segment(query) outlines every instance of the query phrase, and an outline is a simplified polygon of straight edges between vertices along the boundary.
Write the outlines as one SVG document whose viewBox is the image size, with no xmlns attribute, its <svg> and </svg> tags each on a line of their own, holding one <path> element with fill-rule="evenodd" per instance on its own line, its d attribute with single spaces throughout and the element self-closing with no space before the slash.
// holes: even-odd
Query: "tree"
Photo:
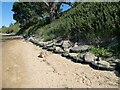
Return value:
<svg viewBox="0 0 120 90">
<path fill-rule="evenodd" d="M 16 2 L 14 3 L 12 11 L 14 12 L 13 18 L 19 23 L 20 23 L 20 24 L 22 31 L 21 29 L 20 33 L 27 29 L 28 28 L 32 25 L 39 23 L 39 24 L 41 27 L 47 24 L 48 24 L 57 18 L 59 18 L 59 13 L 60 15 L 61 10 L 60 8 L 63 3 L 66 4 L 73 5 L 69 2 L 48 2 L 44 1 L 42 2 Z"/>
<path fill-rule="evenodd" d="M 61 11 L 60 7 L 61 7 L 62 4 L 67 4 L 71 6 L 72 6 L 72 3 L 70 2 L 63 2 L 65 0 L 62 0 L 62 2 L 59 1 L 60 2 L 47 2 L 43 0 L 46 6 L 46 9 L 49 15 L 50 19 L 50 21 L 52 21 L 56 19 L 59 15 L 59 14 Z"/>
<path fill-rule="evenodd" d="M 44 17 L 42 15 L 44 11 L 42 8 L 39 7 L 43 7 L 41 2 L 40 4 L 39 2 L 39 4 L 35 2 L 34 3 L 30 2 L 18 2 L 20 3 L 16 2 L 15 2 L 13 6 L 12 12 L 13 10 L 14 13 L 13 18 L 18 22 L 22 25 L 20 26 L 25 26 L 23 25 L 30 23 L 28 24 L 32 24 L 36 23 L 36 21 Z"/>
<path fill-rule="evenodd" d="M 27 22 L 29 22 L 30 18 L 34 18 L 37 17 L 37 19 L 44 19 L 46 18 L 45 13 L 48 13 L 50 20 L 51 21 L 56 20 L 54 19 L 58 18 L 59 14 L 61 11 L 61 9 L 60 8 L 63 3 L 66 4 L 68 4 L 72 6 L 73 5 L 69 2 L 46 2 L 43 0 L 43 2 L 18 2 L 20 3 L 16 2 L 14 3 L 12 11 L 14 12 L 13 18 L 18 22 L 23 25 Z"/>
</svg>

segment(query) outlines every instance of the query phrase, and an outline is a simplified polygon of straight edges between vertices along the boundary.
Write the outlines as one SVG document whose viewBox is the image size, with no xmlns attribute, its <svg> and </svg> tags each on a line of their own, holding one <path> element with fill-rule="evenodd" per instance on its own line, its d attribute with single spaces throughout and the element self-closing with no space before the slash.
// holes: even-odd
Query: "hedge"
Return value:
<svg viewBox="0 0 120 90">
<path fill-rule="evenodd" d="M 63 36 L 68 39 L 75 40 L 73 41 L 78 41 L 82 38 L 87 40 L 90 42 L 100 43 L 101 42 L 104 40 L 107 40 L 117 36 L 120 36 L 120 2 L 91 2 L 87 3 L 82 3 L 78 5 L 74 8 L 73 8 L 67 12 L 62 16 L 61 15 L 60 19 L 54 21 L 50 24 L 49 24 L 42 28 L 39 28 L 36 32 L 37 35 L 41 37 L 45 38 L 45 40 L 49 40 L 55 38 Z"/>
</svg>

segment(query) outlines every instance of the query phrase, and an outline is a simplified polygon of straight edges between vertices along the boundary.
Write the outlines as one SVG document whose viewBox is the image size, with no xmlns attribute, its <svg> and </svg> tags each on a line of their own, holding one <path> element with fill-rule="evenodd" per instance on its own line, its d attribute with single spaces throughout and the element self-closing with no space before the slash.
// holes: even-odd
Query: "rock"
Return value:
<svg viewBox="0 0 120 90">
<path fill-rule="evenodd" d="M 76 57 L 76 62 L 78 62 L 83 63 L 83 59 L 82 59 L 78 57 Z"/>
<path fill-rule="evenodd" d="M 47 47 L 51 47 L 55 44 L 53 42 L 46 45 Z"/>
<path fill-rule="evenodd" d="M 29 35 L 25 34 L 24 33 L 23 38 L 27 38 L 28 36 Z"/>
<path fill-rule="evenodd" d="M 72 46 L 71 42 L 68 40 L 64 40 L 66 41 L 63 41 L 62 47 L 64 48 L 68 48 Z"/>
<path fill-rule="evenodd" d="M 98 64 L 105 67 L 110 67 L 110 63 L 106 61 L 102 61 L 104 60 L 100 61 L 99 60 Z"/>
<path fill-rule="evenodd" d="M 101 70 L 114 71 L 115 69 L 115 67 L 111 66 L 110 65 L 107 61 L 92 61 L 91 66 L 92 67 L 95 69 Z"/>
<path fill-rule="evenodd" d="M 45 43 L 42 49 L 47 49 L 47 45 Z"/>
<path fill-rule="evenodd" d="M 108 58 L 104 61 L 109 61 L 107 62 L 111 61 L 110 62 L 115 60 L 115 58 L 114 57 L 110 57 Z"/>
<path fill-rule="evenodd" d="M 84 59 L 85 53 L 80 53 L 78 57 L 82 59 Z"/>
<path fill-rule="evenodd" d="M 77 46 L 70 49 L 70 52 L 77 52 L 86 51 L 92 47 L 89 45 L 79 45 L 81 46 Z"/>
<path fill-rule="evenodd" d="M 63 50 L 62 51 L 64 50 L 59 47 L 55 47 L 55 50 L 59 51 Z"/>
<path fill-rule="evenodd" d="M 83 58 L 82 60 L 79 56 L 78 58 L 78 53 L 69 53 L 68 57 L 71 59 L 73 60 L 71 61 L 82 63 L 83 62 Z"/>
<path fill-rule="evenodd" d="M 35 39 L 33 37 L 29 37 L 28 40 L 28 41 L 33 40 Z"/>
<path fill-rule="evenodd" d="M 106 52 L 107 57 L 112 57 L 114 55 L 112 53 L 108 52 Z"/>
<path fill-rule="evenodd" d="M 48 47 L 47 50 L 50 51 L 54 51 L 55 48 L 53 47 Z"/>
<path fill-rule="evenodd" d="M 70 55 L 67 53 L 62 53 L 63 58 L 64 57 L 68 57 Z"/>
<path fill-rule="evenodd" d="M 48 44 L 53 43 L 52 39 L 51 41 L 47 41 L 46 43 Z"/>
<path fill-rule="evenodd" d="M 72 58 L 77 57 L 78 54 L 76 53 L 69 53 L 69 57 Z"/>
<path fill-rule="evenodd" d="M 62 41 L 60 42 L 55 43 L 56 46 L 60 46 L 61 47 L 63 43 Z"/>
<path fill-rule="evenodd" d="M 95 61 L 101 61 L 103 59 L 100 57 L 96 57 Z"/>
<path fill-rule="evenodd" d="M 108 59 L 104 60 L 110 63 L 110 66 L 115 67 L 116 67 L 116 65 L 118 61 L 114 61 L 116 60 L 115 57 L 109 57 L 111 58 L 106 58 Z"/>
<path fill-rule="evenodd" d="M 117 63 L 119 63 L 120 61 L 120 59 L 116 59 L 112 62 Z"/>
<path fill-rule="evenodd" d="M 31 38 L 30 42 L 31 42 L 37 46 L 39 46 L 39 44 L 37 40 L 32 40 Z"/>
<path fill-rule="evenodd" d="M 110 66 L 116 67 L 116 63 L 111 63 Z"/>
<path fill-rule="evenodd" d="M 42 41 L 38 43 L 40 47 L 42 47 L 48 43 L 44 42 L 42 42 Z"/>
<path fill-rule="evenodd" d="M 52 40 L 55 44 L 58 40 L 55 39 Z"/>
<path fill-rule="evenodd" d="M 77 63 L 82 63 L 83 61 L 84 60 L 76 56 L 72 56 L 74 57 L 71 57 L 72 61 L 76 62 Z"/>
<path fill-rule="evenodd" d="M 49 55 L 48 54 L 46 51 L 43 51 L 39 53 L 41 54 L 37 57 L 44 58 Z"/>
<path fill-rule="evenodd" d="M 64 51 L 68 53 L 70 52 L 70 48 L 64 48 Z"/>
<path fill-rule="evenodd" d="M 84 58 L 85 62 L 90 63 L 96 59 L 97 57 L 93 54 L 89 52 L 87 52 L 84 56 Z"/>
<path fill-rule="evenodd" d="M 63 49 L 59 47 L 55 47 L 55 48 L 54 52 L 57 53 L 64 53 L 64 50 Z"/>
<path fill-rule="evenodd" d="M 78 43 L 76 42 L 73 47 L 77 47 L 78 45 Z"/>
</svg>

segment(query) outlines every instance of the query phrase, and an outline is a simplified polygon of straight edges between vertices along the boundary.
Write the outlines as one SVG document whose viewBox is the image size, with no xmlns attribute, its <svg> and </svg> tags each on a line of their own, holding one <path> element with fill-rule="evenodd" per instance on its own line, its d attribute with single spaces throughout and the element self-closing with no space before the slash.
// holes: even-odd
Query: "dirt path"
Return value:
<svg viewBox="0 0 120 90">
<path fill-rule="evenodd" d="M 3 69 L 2 76 L 3 74 L 2 84 L 3 88 L 28 88 L 26 87 L 33 88 L 58 88 L 56 87 L 63 88 L 84 88 L 88 87 L 97 88 L 97 87 L 102 88 L 111 88 L 111 87 L 115 88 L 119 87 L 117 85 L 118 79 L 114 73 L 115 72 L 101 71 L 95 70 L 91 68 L 87 65 L 83 65 L 79 63 L 74 63 L 67 59 L 59 55 L 55 54 L 49 52 L 49 55 L 44 59 L 38 57 L 39 54 L 42 49 L 39 48 L 35 46 L 31 43 L 30 42 L 26 42 L 23 40 L 11 40 L 13 41 L 8 41 L 3 43 L 3 54 L 2 58 L 3 62 Z"/>
</svg>

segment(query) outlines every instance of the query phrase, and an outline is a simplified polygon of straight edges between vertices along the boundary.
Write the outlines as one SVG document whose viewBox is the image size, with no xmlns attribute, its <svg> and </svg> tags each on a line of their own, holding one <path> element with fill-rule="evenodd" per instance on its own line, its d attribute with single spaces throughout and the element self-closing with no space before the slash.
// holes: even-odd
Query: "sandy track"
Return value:
<svg viewBox="0 0 120 90">
<path fill-rule="evenodd" d="M 23 40 L 14 40 L 12 41 L 8 41 L 3 43 L 3 57 L 3 70 L 2 74 L 3 76 L 2 83 L 2 87 L 5 88 L 49 88 L 58 88 L 56 87 L 63 88 L 84 88 L 88 87 L 97 88 L 117 88 L 118 86 L 118 79 L 114 72 L 102 71 L 95 70 L 91 68 L 87 65 L 83 65 L 79 63 L 74 63 L 67 59 L 59 55 L 48 52 L 50 54 L 45 58 L 47 59 L 38 58 L 38 56 L 40 52 L 42 49 L 35 46 L 31 43 L 30 42 L 26 42 Z"/>
</svg>

